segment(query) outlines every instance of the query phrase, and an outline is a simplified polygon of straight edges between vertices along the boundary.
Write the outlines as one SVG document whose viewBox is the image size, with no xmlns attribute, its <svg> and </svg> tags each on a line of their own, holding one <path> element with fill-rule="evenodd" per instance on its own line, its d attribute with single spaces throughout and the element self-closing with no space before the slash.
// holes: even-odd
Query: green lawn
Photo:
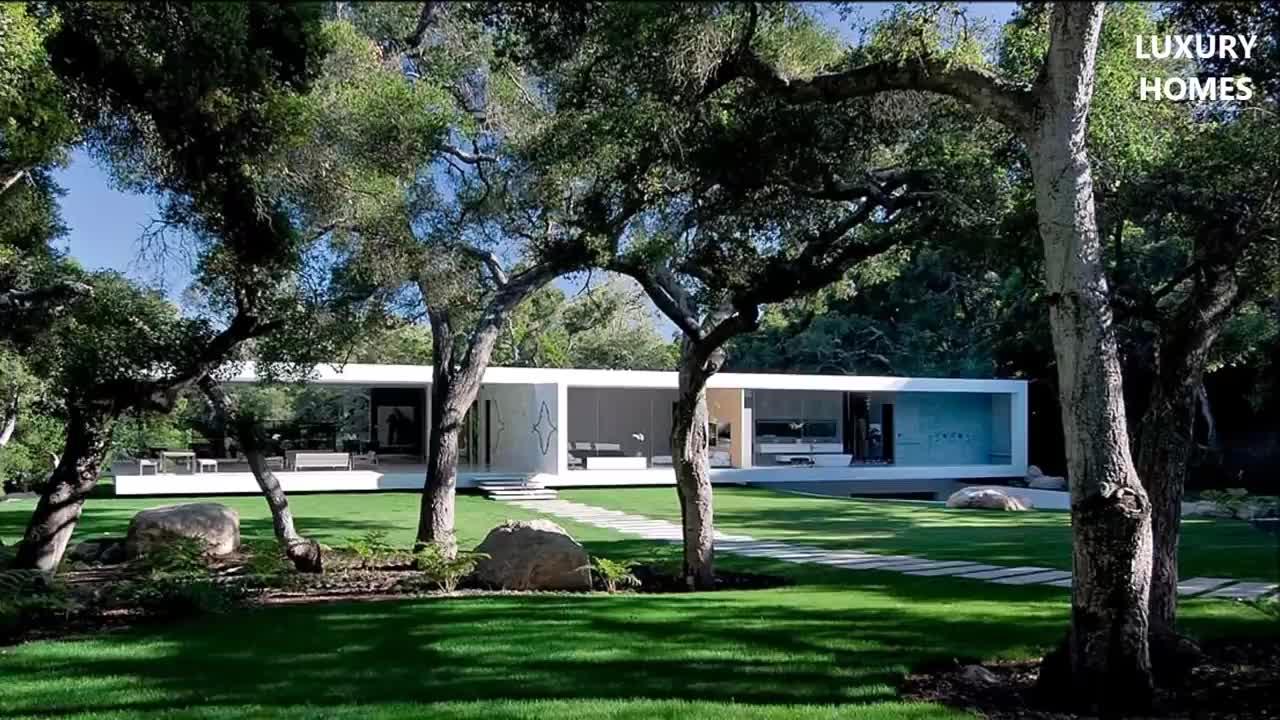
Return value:
<svg viewBox="0 0 1280 720">
<path fill-rule="evenodd" d="M 406 547 L 413 545 L 417 525 L 419 496 L 411 493 L 370 493 L 366 494 L 299 494 L 290 497 L 290 505 L 300 531 L 323 543 L 336 546 L 371 530 L 385 530 L 391 543 Z M 86 503 L 84 515 L 77 528 L 75 540 L 104 535 L 124 536 L 130 519 L 140 510 L 167 504 L 202 501 L 218 502 L 234 508 L 240 513 L 242 537 L 246 539 L 272 539 L 272 524 L 265 502 L 259 495 L 190 498 L 93 498 Z M 457 505 L 459 540 L 461 547 L 478 545 L 488 530 L 507 519 L 529 519 L 539 515 L 513 506 L 502 505 L 479 497 L 463 495 L 458 497 Z M 10 544 L 21 538 L 34 501 L 0 503 L 0 540 Z M 560 525 L 572 531 L 580 528 L 567 522 Z"/>
<path fill-rule="evenodd" d="M 1005 513 L 945 509 L 938 504 L 906 501 L 830 499 L 737 487 L 716 487 L 714 496 L 715 520 L 718 530 L 746 533 L 760 539 L 784 540 L 826 547 L 914 555 L 937 560 L 973 560 L 1008 566 L 1031 565 L 1071 570 L 1070 514 L 1058 511 Z M 1275 537 L 1264 534 L 1243 521 L 1196 518 L 1184 521 L 1181 545 L 1180 572 L 1183 577 L 1206 576 L 1276 581 L 1280 574 L 1280 555 Z M 668 488 L 566 490 L 561 492 L 563 499 L 679 522 L 679 509 L 674 491 Z"/>
<path fill-rule="evenodd" d="M 505 718 L 952 718 L 968 716 L 938 706 L 904 703 L 895 690 L 904 673 L 921 662 L 966 658 L 1022 658 L 1036 655 L 1059 638 L 1067 623 L 1066 593 L 1052 588 L 1009 587 L 868 571 L 856 572 L 725 556 L 721 565 L 785 574 L 797 584 L 776 590 L 688 595 L 519 595 L 269 608 L 69 641 L 35 643 L 0 650 L 0 716 L 121 718 L 358 717 Z M 411 542 L 418 501 L 413 494 L 297 496 L 291 501 L 302 526 L 331 544 L 370 528 L 387 528 L 398 544 Z M 1191 631 L 1206 635 L 1258 632 L 1269 622 L 1250 609 L 1220 601 L 1185 602 L 1182 613 Z M 520 509 L 465 496 L 458 501 L 459 530 L 465 547 L 502 519 L 531 516 Z M 133 511 L 169 501 L 101 499 L 87 505 L 81 533 L 121 533 Z M 635 558 L 649 551 L 648 543 L 566 521 L 561 523 L 598 555 Z M 265 506 L 260 498 L 221 498 L 241 511 L 245 535 L 270 535 Z M 0 536 L 11 541 L 20 531 L 31 503 L 0 503 Z M 611 491 L 617 500 L 648 498 L 648 491 Z"/>
</svg>

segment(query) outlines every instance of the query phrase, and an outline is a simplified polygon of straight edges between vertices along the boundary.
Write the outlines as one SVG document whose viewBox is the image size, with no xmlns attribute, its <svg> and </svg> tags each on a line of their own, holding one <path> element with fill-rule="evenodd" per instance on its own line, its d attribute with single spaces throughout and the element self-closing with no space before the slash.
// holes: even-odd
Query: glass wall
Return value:
<svg viewBox="0 0 1280 720">
<path fill-rule="evenodd" d="M 754 420 L 754 464 L 758 466 L 794 466 L 876 464 L 893 462 L 893 395 L 820 391 L 754 390 L 749 400 Z"/>
<path fill-rule="evenodd" d="M 671 464 L 671 435 L 673 411 L 677 396 L 676 390 L 619 388 L 571 388 L 567 389 L 568 403 L 569 469 L 643 469 Z"/>
</svg>

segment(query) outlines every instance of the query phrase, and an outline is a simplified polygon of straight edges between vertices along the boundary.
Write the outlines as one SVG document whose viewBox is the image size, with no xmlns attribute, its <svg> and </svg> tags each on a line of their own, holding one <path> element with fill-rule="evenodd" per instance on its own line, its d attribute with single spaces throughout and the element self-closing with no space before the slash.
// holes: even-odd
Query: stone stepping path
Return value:
<svg viewBox="0 0 1280 720">
<path fill-rule="evenodd" d="M 1071 572 L 1035 566 L 1008 567 L 968 561 L 937 561 L 906 555 L 884 555 L 852 550 L 835 550 L 787 542 L 759 540 L 747 535 L 717 532 L 715 536 L 717 550 L 749 557 L 757 557 L 786 562 L 819 564 L 850 570 L 882 570 L 922 577 L 952 577 L 1011 586 L 1037 585 L 1070 589 Z M 670 542 L 681 542 L 682 529 L 674 523 L 559 499 L 537 500 L 516 500 L 510 504 L 541 513 L 553 515 L 647 539 Z M 1274 583 L 1244 582 L 1229 578 L 1196 577 L 1183 580 L 1178 585 L 1179 595 L 1242 600 L 1256 600 L 1280 590 L 1280 585 Z"/>
</svg>

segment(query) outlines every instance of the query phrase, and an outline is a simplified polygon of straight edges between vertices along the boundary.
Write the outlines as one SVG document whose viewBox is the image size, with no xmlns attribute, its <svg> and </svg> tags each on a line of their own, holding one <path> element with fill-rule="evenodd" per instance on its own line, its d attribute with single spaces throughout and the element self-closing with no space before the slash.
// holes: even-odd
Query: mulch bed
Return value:
<svg viewBox="0 0 1280 720">
<path fill-rule="evenodd" d="M 735 572 L 724 570 L 716 570 L 714 591 L 731 590 L 761 590 L 791 585 L 792 581 L 786 577 L 755 573 Z M 689 588 L 682 578 L 663 569 L 647 565 L 640 565 L 632 568 L 632 573 L 641 583 L 638 591 L 642 593 L 672 593 L 689 592 Z"/>
<path fill-rule="evenodd" d="M 318 604 L 338 602 L 375 602 L 418 597 L 508 596 L 518 594 L 581 596 L 581 592 L 539 591 L 513 591 L 485 587 L 471 580 L 463 581 L 454 593 L 445 593 L 422 581 L 422 574 L 413 570 L 409 562 L 391 561 L 375 567 L 365 567 L 349 558 L 330 553 L 326 558 L 326 571 L 320 575 L 290 574 L 288 584 L 280 587 L 257 587 L 240 573 L 243 557 L 223 558 L 210 567 L 211 578 L 253 588 L 246 604 L 264 606 Z M 85 607 L 85 611 L 27 626 L 0 636 L 0 647 L 38 640 L 85 636 L 120 630 L 139 625 L 172 621 L 171 617 L 150 615 L 135 608 L 106 607 L 97 599 L 111 587 L 131 581 L 144 581 L 145 571 L 136 561 L 112 565 L 79 564 L 58 576 Z M 690 591 L 681 577 L 670 574 L 666 568 L 645 565 L 633 568 L 633 573 L 641 583 L 639 587 L 625 589 L 622 593 L 681 593 Z M 714 590 L 757 590 L 789 585 L 791 581 L 784 577 L 750 573 L 719 571 Z M 603 583 L 596 577 L 595 590 L 604 590 Z"/>
<path fill-rule="evenodd" d="M 1180 688 L 1159 690 L 1154 713 L 1143 717 L 1196 720 L 1223 720 L 1239 718 L 1253 720 L 1280 720 L 1280 637 L 1214 641 L 1203 644 L 1204 658 Z M 1034 688 L 1040 670 L 1037 661 L 984 665 L 990 675 L 958 662 L 946 668 L 924 669 L 908 677 L 902 689 L 905 698 L 938 703 L 976 713 L 992 720 L 1068 720 L 1093 717 L 1046 705 Z"/>
</svg>

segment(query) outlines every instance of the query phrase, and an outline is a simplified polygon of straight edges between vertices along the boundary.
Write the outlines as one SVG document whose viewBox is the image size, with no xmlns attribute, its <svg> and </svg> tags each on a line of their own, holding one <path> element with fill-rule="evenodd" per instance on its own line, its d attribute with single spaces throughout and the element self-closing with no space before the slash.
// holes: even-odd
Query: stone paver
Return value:
<svg viewBox="0 0 1280 720">
<path fill-rule="evenodd" d="M 901 572 L 917 571 L 937 569 L 959 563 L 951 563 L 928 560 L 921 560 L 917 562 L 904 564 L 894 568 Z"/>
<path fill-rule="evenodd" d="M 1242 600 L 1254 600 L 1266 596 L 1277 589 L 1277 584 L 1271 583 L 1249 582 L 1240 582 L 1219 589 L 1209 593 L 1206 597 L 1235 599 Z"/>
<path fill-rule="evenodd" d="M 915 558 L 906 556 L 884 556 L 871 559 L 866 559 L 850 561 L 836 564 L 835 566 L 847 569 L 879 569 L 894 565 L 905 564 L 909 562 L 919 561 L 919 558 Z"/>
<path fill-rule="evenodd" d="M 1072 577 L 1070 571 L 1052 570 L 1043 572 L 999 578 L 991 581 L 998 584 L 1015 585 L 1046 584 L 1057 581 L 1068 580 Z"/>
<path fill-rule="evenodd" d="M 925 577 L 948 576 L 985 570 L 992 570 L 997 569 L 997 566 L 987 565 L 978 563 L 963 561 L 958 561 L 953 564 L 928 570 L 911 570 L 905 571 L 905 574 Z"/>
<path fill-rule="evenodd" d="M 796 563 L 813 563 L 851 570 L 884 570 L 922 577 L 956 577 L 1013 586 L 1040 585 L 1069 589 L 1072 585 L 1071 572 L 1034 566 L 1004 567 L 969 561 L 936 561 L 913 556 L 877 554 L 851 550 L 838 551 L 792 543 L 758 540 L 748 535 L 716 532 L 717 549 L 729 553 Z M 559 499 L 549 500 L 523 500 L 510 503 L 528 510 L 556 515 L 646 539 L 668 542 L 680 542 L 683 532 L 677 524 Z M 1179 582 L 1178 594 L 1251 600 L 1264 597 L 1280 589 L 1280 585 L 1269 583 L 1241 582 L 1228 578 L 1191 578 Z"/>
<path fill-rule="evenodd" d="M 1232 578 L 1217 578 L 1199 577 L 1182 580 L 1178 583 L 1178 594 L 1183 595 L 1192 596 L 1218 589 L 1235 582 Z"/>
<path fill-rule="evenodd" d="M 1005 567 L 992 570 L 970 573 L 961 574 L 956 576 L 961 578 L 981 580 L 996 580 L 1002 578 L 1033 573 L 1043 573 L 1050 569 L 1031 566 L 1025 566 L 1023 567 Z"/>
</svg>

